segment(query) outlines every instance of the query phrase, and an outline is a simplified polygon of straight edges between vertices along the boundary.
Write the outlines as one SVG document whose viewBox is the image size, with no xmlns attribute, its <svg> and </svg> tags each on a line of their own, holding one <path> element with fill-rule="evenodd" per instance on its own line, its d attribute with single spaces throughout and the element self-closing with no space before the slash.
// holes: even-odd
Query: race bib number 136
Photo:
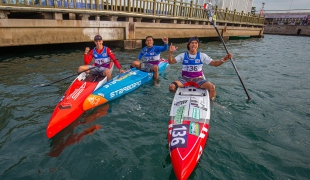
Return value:
<svg viewBox="0 0 310 180">
<path fill-rule="evenodd" d="M 170 150 L 171 151 L 176 148 L 183 148 L 187 147 L 188 134 L 189 124 L 175 124 L 177 125 L 173 125 L 172 131 L 171 133 Z"/>
</svg>

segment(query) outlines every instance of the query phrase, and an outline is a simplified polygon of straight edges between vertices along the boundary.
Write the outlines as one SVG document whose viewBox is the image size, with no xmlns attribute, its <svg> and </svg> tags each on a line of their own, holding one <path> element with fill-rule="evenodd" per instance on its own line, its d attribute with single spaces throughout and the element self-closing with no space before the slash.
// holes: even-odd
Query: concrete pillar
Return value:
<svg viewBox="0 0 310 180">
<path fill-rule="evenodd" d="M 45 12 L 43 13 L 42 14 L 45 20 L 46 19 L 54 19 L 54 14 L 53 13 Z"/>
<path fill-rule="evenodd" d="M 228 26 L 225 26 L 223 30 L 223 33 L 226 33 L 228 28 Z"/>
<path fill-rule="evenodd" d="M 69 13 L 69 20 L 76 20 L 76 17 L 75 13 Z"/>
<path fill-rule="evenodd" d="M 100 21 L 100 16 L 98 15 L 96 15 L 95 18 L 96 21 Z"/>
<path fill-rule="evenodd" d="M 160 23 L 161 19 L 155 19 L 155 23 Z"/>
<path fill-rule="evenodd" d="M 155 23 L 156 21 L 156 19 L 152 19 L 152 23 Z"/>
<path fill-rule="evenodd" d="M 117 21 L 118 16 L 111 16 L 110 15 L 109 20 L 114 22 Z"/>
<path fill-rule="evenodd" d="M 133 49 L 142 48 L 142 40 L 124 40 L 123 43 L 123 47 L 121 47 L 121 48 L 129 50 L 129 49 Z"/>
<path fill-rule="evenodd" d="M 134 22 L 130 22 L 128 28 L 125 28 L 127 29 L 125 30 L 129 32 L 126 32 L 126 38 L 124 39 L 135 39 L 135 23 Z"/>
<path fill-rule="evenodd" d="M 222 37 L 225 43 L 229 41 L 229 36 L 224 36 Z"/>
<path fill-rule="evenodd" d="M 89 14 L 79 14 L 79 19 L 83 20 L 84 21 L 88 21 L 90 16 Z"/>
<path fill-rule="evenodd" d="M 7 15 L 11 13 L 8 11 L 0 11 L 0 19 L 8 19 L 8 16 Z"/>
<path fill-rule="evenodd" d="M 63 16 L 62 15 L 64 14 L 60 13 L 54 13 L 53 15 L 53 19 L 58 20 L 63 20 Z"/>
<path fill-rule="evenodd" d="M 180 23 L 181 24 L 185 24 L 185 20 L 181 20 Z"/>
<path fill-rule="evenodd" d="M 263 36 L 264 28 L 264 26 L 260 31 L 259 36 Z"/>
<path fill-rule="evenodd" d="M 126 17 L 126 22 L 133 22 L 133 17 Z"/>
<path fill-rule="evenodd" d="M 176 24 L 177 24 L 177 20 L 171 20 L 171 23 Z"/>
<path fill-rule="evenodd" d="M 135 18 L 136 22 L 141 22 L 142 20 L 142 18 Z"/>
<path fill-rule="evenodd" d="M 203 23 L 202 21 L 202 25 L 206 25 L 206 24 L 205 20 Z"/>
<path fill-rule="evenodd" d="M 199 21 L 195 21 L 194 25 L 195 23 L 195 25 L 199 25 Z"/>
</svg>

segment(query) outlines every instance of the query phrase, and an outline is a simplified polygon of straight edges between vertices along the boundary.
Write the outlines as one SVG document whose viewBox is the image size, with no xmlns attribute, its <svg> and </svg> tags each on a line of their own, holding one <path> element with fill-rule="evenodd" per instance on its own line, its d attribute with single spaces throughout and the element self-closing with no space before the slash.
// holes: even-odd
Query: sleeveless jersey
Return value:
<svg viewBox="0 0 310 180">
<path fill-rule="evenodd" d="M 203 63 L 202 62 L 200 56 L 200 52 L 198 52 L 195 58 L 190 58 L 187 51 L 186 53 L 185 51 L 184 55 L 184 59 L 182 63 L 183 66 L 182 71 L 182 75 L 183 77 L 192 78 L 197 78 L 203 75 L 202 70 Z"/>
<path fill-rule="evenodd" d="M 160 57 L 160 52 L 156 52 L 156 47 L 154 46 L 151 48 L 145 47 L 142 51 L 142 52 L 144 56 L 144 60 L 149 63 L 156 64 L 158 61 L 159 63 Z"/>
<path fill-rule="evenodd" d="M 102 67 L 109 68 L 109 64 L 111 60 L 106 51 L 106 46 L 104 46 L 104 48 L 102 52 L 103 53 L 98 54 L 95 47 L 93 50 L 93 56 L 95 59 L 95 66 L 99 66 L 100 65 Z"/>
</svg>

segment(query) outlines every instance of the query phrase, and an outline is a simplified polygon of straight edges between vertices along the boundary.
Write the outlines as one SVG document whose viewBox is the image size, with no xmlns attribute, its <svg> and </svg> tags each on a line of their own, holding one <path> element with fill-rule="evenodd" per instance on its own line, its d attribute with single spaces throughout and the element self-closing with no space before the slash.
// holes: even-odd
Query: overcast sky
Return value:
<svg viewBox="0 0 310 180">
<path fill-rule="evenodd" d="M 298 9 L 309 9 L 310 12 L 310 0 L 254 0 L 253 7 L 256 7 L 256 10 L 260 10 L 262 8 L 262 4 L 263 2 L 265 3 L 264 8 L 266 10 L 281 10 Z"/>
</svg>

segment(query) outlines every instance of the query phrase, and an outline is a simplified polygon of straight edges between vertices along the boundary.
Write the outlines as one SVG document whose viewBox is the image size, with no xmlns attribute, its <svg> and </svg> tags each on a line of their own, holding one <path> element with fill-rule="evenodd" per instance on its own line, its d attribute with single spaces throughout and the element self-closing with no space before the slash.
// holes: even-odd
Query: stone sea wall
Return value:
<svg viewBox="0 0 310 180">
<path fill-rule="evenodd" d="M 310 36 L 310 25 L 266 25 L 264 28 L 264 34 L 270 34 L 287 35 L 295 35 L 306 36 Z"/>
</svg>

